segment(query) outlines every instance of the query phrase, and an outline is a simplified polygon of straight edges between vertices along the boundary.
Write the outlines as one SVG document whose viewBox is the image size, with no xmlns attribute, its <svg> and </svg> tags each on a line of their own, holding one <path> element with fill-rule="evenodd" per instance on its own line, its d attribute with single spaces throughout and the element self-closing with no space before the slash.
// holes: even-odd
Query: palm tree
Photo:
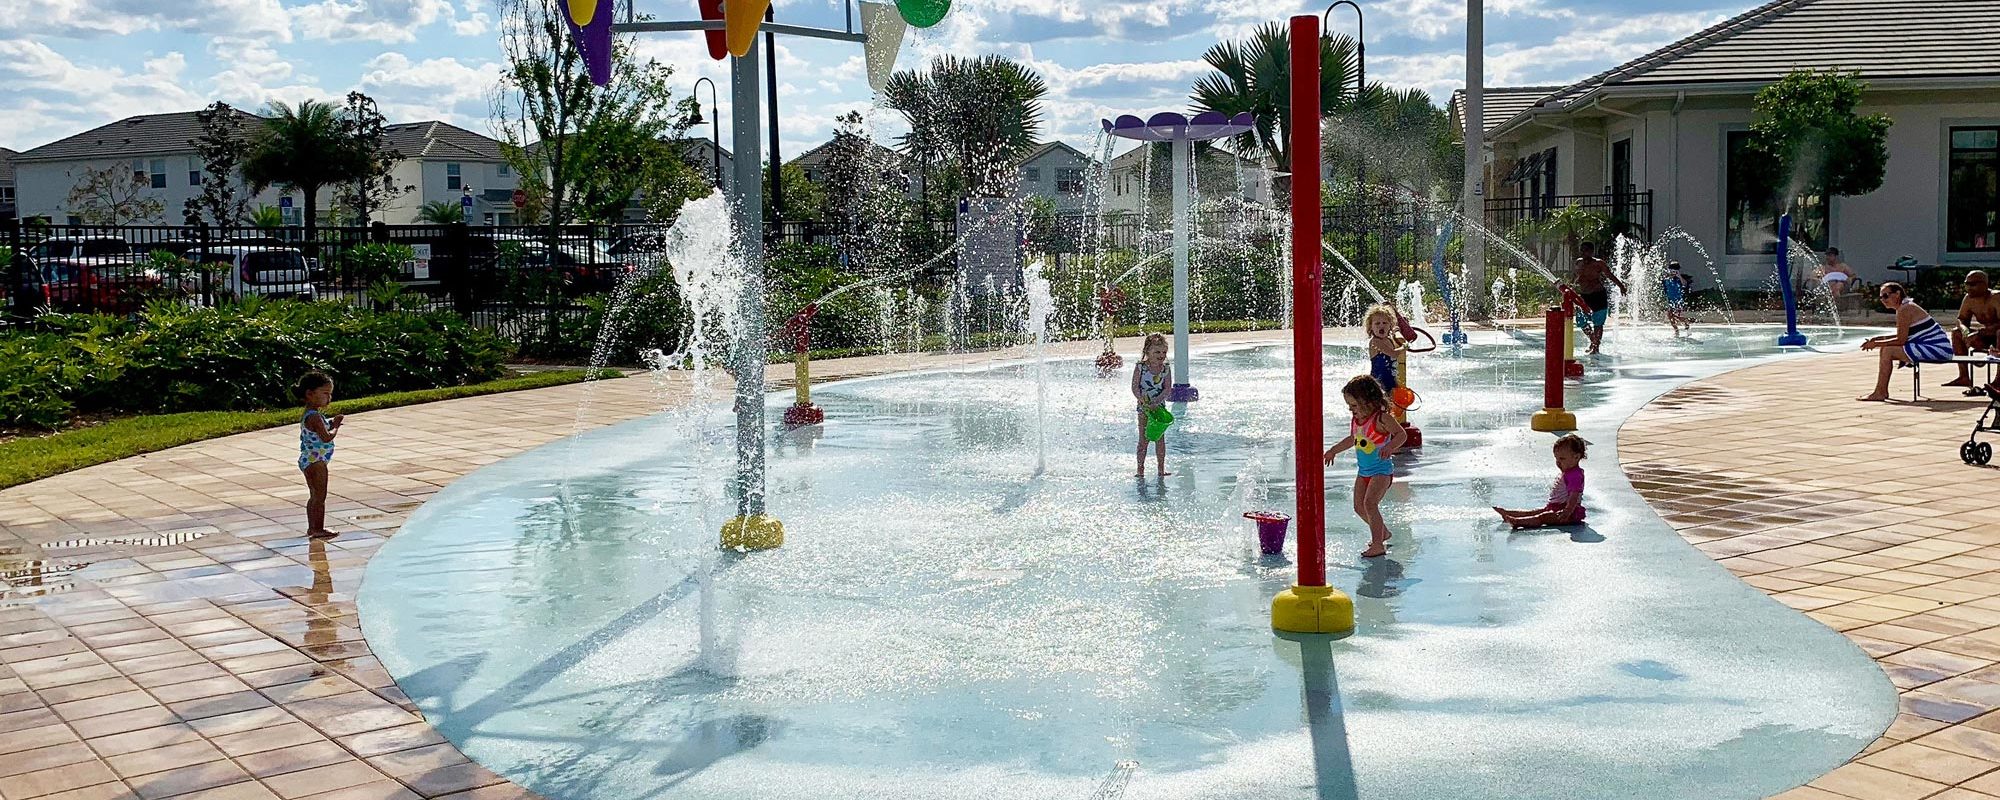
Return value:
<svg viewBox="0 0 2000 800">
<path fill-rule="evenodd" d="M 248 216 L 249 224 L 261 229 L 275 229 L 283 226 L 283 214 L 280 208 L 261 204 L 255 211 Z"/>
<path fill-rule="evenodd" d="M 966 58 L 948 55 L 935 58 L 924 72 L 909 70 L 893 74 L 884 89 L 885 105 L 905 115 L 911 131 L 901 138 L 904 151 L 927 174 L 943 178 L 951 189 L 970 197 L 997 192 L 996 180 L 1012 175 L 1019 161 L 1036 145 L 1041 127 L 1041 100 L 1049 91 L 1044 78 L 1023 64 L 995 55 Z"/>
<path fill-rule="evenodd" d="M 433 201 L 422 204 L 418 214 L 418 219 L 423 222 L 435 224 L 441 224 L 460 223 L 466 221 L 462 204 L 446 201 Z"/>
<path fill-rule="evenodd" d="M 1210 48 L 1202 58 L 1216 71 L 1196 81 L 1191 98 L 1196 109 L 1231 114 L 1252 113 L 1256 128 L 1235 138 L 1234 145 L 1239 153 L 1271 155 L 1281 170 L 1289 169 L 1291 149 L 1290 112 L 1289 39 L 1285 26 L 1273 21 L 1257 28 L 1245 42 L 1225 41 Z M 1345 34 L 1320 38 L 1320 103 L 1323 114 L 1331 114 L 1369 103 L 1356 103 L 1352 84 L 1357 68 L 1354 40 Z M 1373 103 L 1383 90 L 1372 84 L 1364 99 Z"/>
<path fill-rule="evenodd" d="M 257 193 L 273 185 L 280 185 L 303 192 L 305 240 L 311 248 L 316 241 L 318 191 L 323 187 L 360 179 L 350 144 L 334 106 L 323 101 L 305 100 L 293 108 L 275 100 L 271 105 L 269 118 L 253 139 L 249 153 L 240 169 L 244 178 Z"/>
</svg>

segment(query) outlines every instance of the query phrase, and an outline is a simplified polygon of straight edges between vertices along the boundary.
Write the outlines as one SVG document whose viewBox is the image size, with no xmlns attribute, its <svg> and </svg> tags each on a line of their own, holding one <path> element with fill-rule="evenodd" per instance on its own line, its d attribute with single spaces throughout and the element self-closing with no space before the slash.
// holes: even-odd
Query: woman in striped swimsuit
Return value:
<svg viewBox="0 0 2000 800">
<path fill-rule="evenodd" d="M 1950 337 L 1929 313 L 1909 298 L 1903 286 L 1895 282 L 1884 282 L 1880 287 L 1878 296 L 1881 303 L 1896 313 L 1897 333 L 1868 339 L 1862 343 L 1862 350 L 1878 350 L 1880 355 L 1878 379 L 1873 392 L 1856 399 L 1867 402 L 1888 400 L 1888 385 L 1897 363 L 1951 363 L 1954 353 Z"/>
</svg>

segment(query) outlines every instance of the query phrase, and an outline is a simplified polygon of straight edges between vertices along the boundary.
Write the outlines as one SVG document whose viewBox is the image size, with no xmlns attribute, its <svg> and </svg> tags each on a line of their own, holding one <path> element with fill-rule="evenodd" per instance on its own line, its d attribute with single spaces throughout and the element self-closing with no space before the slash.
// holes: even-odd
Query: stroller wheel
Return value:
<svg viewBox="0 0 2000 800">
<path fill-rule="evenodd" d="M 1970 441 L 1961 444 L 1959 454 L 1962 461 L 1968 465 L 1974 465 L 1976 462 L 1976 452 L 1977 446 L 1975 442 Z"/>
<path fill-rule="evenodd" d="M 1982 442 L 1977 445 L 1974 453 L 1976 465 L 1983 466 L 1989 464 L 1992 458 L 1992 448 L 1991 444 Z"/>
</svg>

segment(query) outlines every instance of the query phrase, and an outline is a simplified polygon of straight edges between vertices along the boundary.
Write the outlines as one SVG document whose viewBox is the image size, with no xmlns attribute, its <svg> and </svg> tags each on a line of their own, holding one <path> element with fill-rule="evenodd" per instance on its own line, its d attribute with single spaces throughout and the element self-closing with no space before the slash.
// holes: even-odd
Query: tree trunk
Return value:
<svg viewBox="0 0 2000 800">
<path fill-rule="evenodd" d="M 304 251 L 306 256 L 310 258 L 316 258 L 318 254 L 317 248 L 316 227 L 317 195 L 320 185 L 305 185 L 300 187 L 304 193 L 303 205 L 305 245 Z"/>
</svg>

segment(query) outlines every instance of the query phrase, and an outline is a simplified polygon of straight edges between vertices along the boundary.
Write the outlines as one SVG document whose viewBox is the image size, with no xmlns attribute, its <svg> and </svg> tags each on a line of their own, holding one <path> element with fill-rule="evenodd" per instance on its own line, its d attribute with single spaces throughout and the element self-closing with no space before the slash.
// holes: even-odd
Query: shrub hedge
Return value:
<svg viewBox="0 0 2000 800">
<path fill-rule="evenodd" d="M 335 377 L 341 395 L 352 396 L 460 385 L 498 378 L 510 346 L 453 315 L 360 310 L 341 305 L 252 300 L 218 308 L 191 308 L 173 302 L 155 302 L 131 317 L 85 314 L 49 314 L 38 318 L 35 328 L 0 336 L 0 425 L 58 430 L 79 413 L 165 413 L 282 407 L 296 402 L 291 390 L 300 374 L 316 368 Z"/>
</svg>

